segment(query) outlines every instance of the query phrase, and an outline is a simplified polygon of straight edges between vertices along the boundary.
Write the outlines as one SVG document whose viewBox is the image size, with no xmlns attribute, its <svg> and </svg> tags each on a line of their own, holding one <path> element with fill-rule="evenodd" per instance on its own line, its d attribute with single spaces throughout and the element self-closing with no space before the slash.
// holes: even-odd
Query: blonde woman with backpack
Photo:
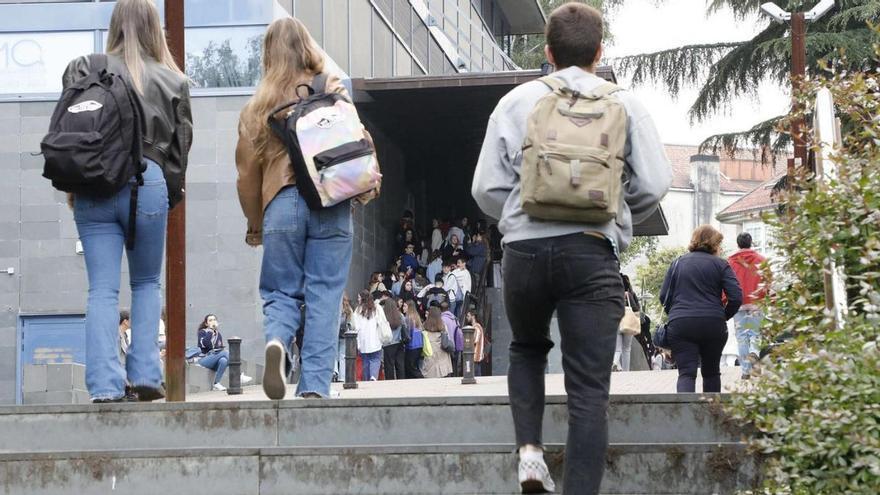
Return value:
<svg viewBox="0 0 880 495">
<path fill-rule="evenodd" d="M 106 60 L 101 56 L 81 57 L 71 62 L 62 76 L 65 91 L 92 74 L 101 75 L 102 69 L 124 78 L 139 101 L 143 113 L 142 152 L 146 168 L 141 174 L 143 183 L 135 187 L 136 176 L 112 196 L 79 192 L 73 196 L 74 217 L 83 247 L 89 288 L 86 322 L 86 383 L 92 402 L 115 402 L 126 400 L 126 379 L 140 402 L 164 398 L 158 336 L 161 306 L 160 277 L 163 259 L 167 212 L 182 199 L 187 156 L 193 138 L 188 80 L 174 61 L 168 48 L 158 12 L 152 0 L 119 0 L 114 7 L 107 37 Z M 132 295 L 131 317 L 132 327 L 131 345 L 124 370 L 118 360 L 118 297 L 123 247 L 127 251 Z M 84 100 L 77 107 L 80 112 L 89 112 L 100 103 Z"/>
<path fill-rule="evenodd" d="M 324 75 L 324 57 L 304 25 L 298 19 L 287 17 L 276 20 L 269 26 L 263 41 L 263 76 L 253 96 L 241 112 L 236 159 L 239 198 L 247 223 L 246 242 L 252 246 L 263 245 L 260 291 L 263 300 L 264 328 L 267 342 L 263 386 L 267 397 L 274 400 L 283 399 L 286 391 L 284 368 L 287 351 L 301 322 L 300 305 L 305 304 L 305 331 L 301 353 L 302 373 L 296 392 L 296 396 L 317 398 L 329 396 L 336 355 L 340 304 L 352 256 L 351 201 L 345 200 L 333 206 L 317 209 L 310 208 L 304 195 L 309 177 L 297 177 L 285 143 L 268 125 L 268 117 L 283 118 L 284 113 L 272 114 L 279 106 L 309 95 L 308 90 L 348 96 L 338 77 Z M 373 196 L 372 190 L 356 199 L 365 202 Z M 320 80 L 327 80 L 323 87 L 313 88 Z"/>
</svg>

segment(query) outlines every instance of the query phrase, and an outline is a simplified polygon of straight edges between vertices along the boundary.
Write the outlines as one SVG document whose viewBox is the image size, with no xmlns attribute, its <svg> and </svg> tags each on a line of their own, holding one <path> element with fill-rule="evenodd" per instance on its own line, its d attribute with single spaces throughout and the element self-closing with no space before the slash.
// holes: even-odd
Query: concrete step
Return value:
<svg viewBox="0 0 880 495">
<path fill-rule="evenodd" d="M 0 493 L 42 495 L 75 493 L 79 495 L 102 494 L 114 491 L 129 494 L 187 493 L 236 494 L 386 494 L 463 493 L 498 494 L 518 493 L 516 478 L 516 457 L 510 444 L 468 444 L 432 446 L 410 445 L 355 447 L 244 448 L 115 450 L 88 452 L 73 452 L 0 454 Z M 754 477 L 755 465 L 740 444 L 692 444 L 667 445 L 621 444 L 610 447 L 602 490 L 605 494 L 725 494 L 749 487 Z M 547 459 L 557 483 L 561 485 L 562 447 L 549 445 Z"/>
<path fill-rule="evenodd" d="M 198 403 L 108 404 L 0 407 L 0 453 L 111 450 L 123 445 L 132 449 L 339 446 L 478 444 L 502 444 L 510 442 L 514 435 L 508 398 L 501 396 L 380 399 L 344 399 Z M 706 402 L 694 394 L 612 396 L 609 414 L 609 439 L 614 444 L 652 444 L 738 442 L 742 436 L 741 432 L 727 425 L 715 405 Z M 544 442 L 565 444 L 567 432 L 567 416 L 564 396 L 550 396 L 545 412 Z M 479 425 L 463 429 L 462 424 Z"/>
</svg>

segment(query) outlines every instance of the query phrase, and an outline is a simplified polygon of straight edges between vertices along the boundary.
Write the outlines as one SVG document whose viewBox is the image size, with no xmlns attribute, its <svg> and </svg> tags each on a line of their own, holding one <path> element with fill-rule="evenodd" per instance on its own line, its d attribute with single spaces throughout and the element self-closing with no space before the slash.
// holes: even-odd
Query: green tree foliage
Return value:
<svg viewBox="0 0 880 495">
<path fill-rule="evenodd" d="M 262 36 L 255 36 L 248 39 L 246 45 L 246 59 L 242 60 L 232 47 L 229 39 L 217 43 L 211 40 L 200 55 L 187 54 L 186 71 L 189 78 L 194 82 L 197 87 L 244 87 L 257 86 L 261 73 L 261 52 Z"/>
<path fill-rule="evenodd" d="M 642 295 L 640 295 L 642 308 L 646 312 L 653 322 L 659 323 L 665 319 L 659 296 L 663 281 L 669 268 L 674 260 L 688 251 L 683 247 L 655 249 L 648 254 L 647 261 L 636 269 L 636 278 L 632 283 L 640 287 Z"/>
<path fill-rule="evenodd" d="M 807 84 L 802 101 L 808 113 L 811 97 L 819 87 L 830 87 L 845 129 L 843 145 L 833 153 L 839 166 L 839 178 L 826 182 L 804 175 L 794 178 L 793 190 L 782 194 L 788 208 L 777 217 L 765 219 L 778 230 L 775 246 L 782 260 L 765 308 L 768 321 L 766 336 L 773 340 L 786 335 L 789 340 L 762 362 L 763 372 L 744 393 L 735 395 L 729 410 L 734 418 L 752 426 L 754 448 L 765 456 L 763 485 L 759 494 L 876 494 L 880 489 L 880 121 L 876 116 L 880 113 L 879 74 L 847 70 L 853 65 L 843 59 L 832 72 Z M 831 314 L 825 310 L 824 269 L 831 260 L 844 270 L 848 314 L 840 331 Z"/>
<path fill-rule="evenodd" d="M 544 52 L 545 38 L 542 34 L 512 36 L 509 52 L 512 59 L 518 66 L 524 69 L 539 69 L 546 60 Z M 575 0 L 592 6 L 606 13 L 614 7 L 621 4 L 624 0 Z M 542 10 L 548 15 L 559 6 L 572 0 L 539 0 Z M 606 19 L 605 39 L 610 41 L 611 37 L 608 27 L 609 24 Z"/>
<path fill-rule="evenodd" d="M 633 84 L 658 81 L 676 98 L 683 87 L 697 87 L 700 91 L 688 112 L 693 123 L 729 109 L 735 98 L 742 96 L 755 96 L 761 83 L 768 80 L 783 86 L 789 86 L 791 49 L 789 26 L 773 22 L 765 16 L 766 27 L 751 39 L 709 44 L 698 44 L 620 58 L 614 61 L 615 69 L 632 77 Z M 877 36 L 866 24 L 880 22 L 880 0 L 837 0 L 836 6 L 819 21 L 808 24 L 806 40 L 808 74 L 817 74 L 819 59 L 842 62 L 841 53 L 846 52 L 846 69 L 853 71 L 867 72 L 878 67 L 870 47 Z M 715 150 L 747 147 L 783 150 L 791 141 L 788 135 L 776 131 L 781 116 L 754 125 L 751 129 L 713 136 L 703 142 L 703 147 Z M 755 15 L 766 0 L 708 0 L 708 14 L 714 13 L 728 7 L 739 21 Z M 819 0 L 776 0 L 776 4 L 789 12 L 810 10 Z"/>
<path fill-rule="evenodd" d="M 648 256 L 656 250 L 658 245 L 658 238 L 655 236 L 646 236 L 642 237 L 634 237 L 627 250 L 620 253 L 620 264 L 622 267 L 627 265 L 643 255 Z"/>
</svg>

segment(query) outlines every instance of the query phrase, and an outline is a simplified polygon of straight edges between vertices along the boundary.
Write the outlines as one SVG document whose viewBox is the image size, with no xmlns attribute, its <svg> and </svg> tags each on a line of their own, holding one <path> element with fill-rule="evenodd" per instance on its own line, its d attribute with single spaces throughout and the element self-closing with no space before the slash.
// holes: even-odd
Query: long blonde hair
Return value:
<svg viewBox="0 0 880 495">
<path fill-rule="evenodd" d="M 271 133 L 266 121 L 270 111 L 286 101 L 293 100 L 296 94 L 296 86 L 307 78 L 323 71 L 324 67 L 324 59 L 321 51 L 303 23 L 294 17 L 285 17 L 274 21 L 270 24 L 264 37 L 262 58 L 263 74 L 253 96 L 242 113 L 250 127 L 257 133 L 254 137 L 255 151 L 258 156 L 264 155 Z M 278 153 L 285 154 L 283 147 Z M 264 157 L 271 160 L 276 157 Z"/>
<path fill-rule="evenodd" d="M 121 57 L 124 61 L 136 90 L 143 95 L 144 57 L 149 57 L 173 71 L 184 75 L 175 62 L 167 44 L 158 13 L 153 0 L 119 0 L 114 8 L 110 22 L 106 52 Z"/>
</svg>

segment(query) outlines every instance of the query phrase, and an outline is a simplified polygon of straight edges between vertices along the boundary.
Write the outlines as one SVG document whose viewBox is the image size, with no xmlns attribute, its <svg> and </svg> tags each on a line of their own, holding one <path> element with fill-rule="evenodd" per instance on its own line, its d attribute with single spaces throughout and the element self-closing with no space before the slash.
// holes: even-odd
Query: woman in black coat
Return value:
<svg viewBox="0 0 880 495">
<path fill-rule="evenodd" d="M 660 297 L 668 317 L 668 343 L 679 372 L 677 392 L 695 392 L 696 368 L 700 368 L 703 381 L 703 392 L 721 392 L 720 359 L 728 338 L 726 321 L 735 315 L 742 302 L 742 292 L 736 277 L 728 262 L 718 256 L 723 235 L 711 226 L 703 224 L 694 231 L 688 253 L 674 261 L 668 271 L 662 286 Z"/>
</svg>

